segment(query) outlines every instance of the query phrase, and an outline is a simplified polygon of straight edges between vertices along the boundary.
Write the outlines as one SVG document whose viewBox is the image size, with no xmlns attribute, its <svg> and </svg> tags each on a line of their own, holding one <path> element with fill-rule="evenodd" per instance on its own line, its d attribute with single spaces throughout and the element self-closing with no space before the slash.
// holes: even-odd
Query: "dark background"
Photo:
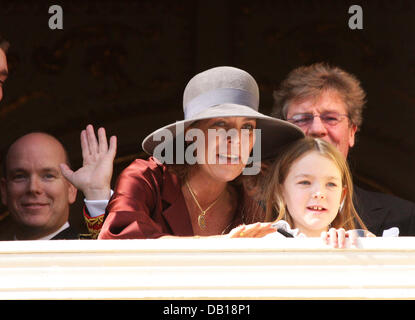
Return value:
<svg viewBox="0 0 415 320">
<path fill-rule="evenodd" d="M 67 148 L 74 168 L 78 168 L 82 162 L 79 138 L 80 131 L 88 124 L 105 127 L 109 135 L 118 135 L 118 148 L 114 178 L 136 157 L 146 157 L 141 148 L 141 140 L 153 130 L 182 118 L 182 94 L 187 81 L 195 74 L 208 68 L 223 65 L 239 67 L 251 73 L 258 82 L 261 93 L 260 111 L 269 115 L 272 107 L 272 92 L 292 68 L 325 60 L 356 75 L 361 81 L 368 100 L 364 113 L 363 125 L 349 159 L 356 180 L 365 187 L 394 194 L 415 202 L 415 87 L 415 2 L 410 0 L 394 1 L 291 0 L 287 1 L 201 1 L 114 1 L 0 1 L 0 32 L 12 43 L 8 56 L 10 76 L 4 88 L 4 98 L 0 105 L 0 151 L 2 158 L 8 144 L 17 137 L 33 130 L 47 131 L 60 138 Z M 349 6 L 357 4 L 363 8 L 363 30 L 352 30 L 348 28 Z M 49 5 L 60 4 L 63 10 L 63 30 L 49 30 Z M 72 222 L 82 226 L 80 210 L 83 196 L 78 195 L 78 203 L 72 209 Z"/>
</svg>

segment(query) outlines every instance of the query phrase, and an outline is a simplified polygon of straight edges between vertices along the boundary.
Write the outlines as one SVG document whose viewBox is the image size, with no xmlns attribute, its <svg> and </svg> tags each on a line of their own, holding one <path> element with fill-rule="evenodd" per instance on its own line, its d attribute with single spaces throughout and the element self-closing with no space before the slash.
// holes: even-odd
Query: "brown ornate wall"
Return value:
<svg viewBox="0 0 415 320">
<path fill-rule="evenodd" d="M 5 87 L 5 96 L 0 105 L 0 151 L 3 152 L 12 139 L 31 130 L 46 130 L 59 137 L 67 147 L 75 168 L 81 164 L 79 133 L 89 123 L 106 128 L 109 133 L 117 135 L 119 142 L 115 176 L 135 157 L 142 157 L 141 140 L 154 129 L 182 118 L 181 106 L 182 92 L 187 81 L 196 73 L 207 68 L 220 65 L 231 65 L 245 69 L 258 80 L 261 91 L 261 107 L 263 112 L 270 113 L 272 105 L 272 91 L 290 70 L 300 65 L 321 61 L 328 61 L 353 73 L 361 80 L 368 97 L 363 126 L 351 155 L 350 162 L 357 178 L 372 187 L 390 192 L 415 202 L 415 128 L 415 89 L 415 45 L 413 41 L 415 33 L 415 4 L 412 0 L 390 1 L 329 1 L 319 0 L 263 1 L 124 1 L 10 1 L 0 1 L 0 31 L 12 44 L 9 54 L 10 77 Z M 53 3 L 62 5 L 64 19 L 63 30 L 50 30 L 48 9 Z M 350 30 L 348 8 L 353 4 L 360 4 L 363 9 L 363 30 Z"/>
</svg>

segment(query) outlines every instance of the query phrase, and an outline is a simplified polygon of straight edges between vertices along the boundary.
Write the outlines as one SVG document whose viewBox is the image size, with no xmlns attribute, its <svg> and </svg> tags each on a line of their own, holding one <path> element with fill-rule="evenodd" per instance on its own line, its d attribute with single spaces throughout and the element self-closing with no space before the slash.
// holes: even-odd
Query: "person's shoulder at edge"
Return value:
<svg viewBox="0 0 415 320">
<path fill-rule="evenodd" d="M 390 194 L 374 191 L 369 191 L 355 185 L 355 192 L 357 196 L 360 201 L 369 201 L 376 205 L 380 207 L 387 206 L 397 206 L 407 208 L 415 208 L 415 203 L 405 199 L 397 197 L 397 196 Z"/>
<path fill-rule="evenodd" d="M 369 191 L 355 186 L 355 190 L 357 209 L 359 213 L 369 229 L 372 228 L 377 236 L 381 236 L 383 231 L 392 227 L 399 227 L 399 236 L 415 236 L 415 203 L 398 197 L 394 195 L 373 191 Z M 373 214 L 377 214 L 374 217 Z"/>
</svg>

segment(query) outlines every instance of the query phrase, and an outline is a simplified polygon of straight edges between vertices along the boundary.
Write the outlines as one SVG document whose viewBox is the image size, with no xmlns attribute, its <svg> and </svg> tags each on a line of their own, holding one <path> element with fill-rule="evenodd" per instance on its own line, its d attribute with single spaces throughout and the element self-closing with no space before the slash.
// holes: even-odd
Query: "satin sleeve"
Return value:
<svg viewBox="0 0 415 320">
<path fill-rule="evenodd" d="M 121 173 L 117 181 L 114 193 L 106 209 L 106 214 L 103 227 L 97 239 L 141 239 L 156 238 L 168 234 L 163 228 L 161 213 L 162 209 L 161 191 L 162 185 L 162 171 L 155 162 L 146 160 L 137 159 Z"/>
</svg>

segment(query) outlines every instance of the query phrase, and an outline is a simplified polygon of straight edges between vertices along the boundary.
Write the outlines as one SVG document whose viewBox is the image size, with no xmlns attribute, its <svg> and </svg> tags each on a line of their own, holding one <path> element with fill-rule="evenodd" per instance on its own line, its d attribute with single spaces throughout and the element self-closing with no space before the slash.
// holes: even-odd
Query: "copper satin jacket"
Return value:
<svg viewBox="0 0 415 320">
<path fill-rule="evenodd" d="M 188 210 L 181 189 L 181 184 L 179 178 L 168 171 L 166 166 L 162 164 L 152 157 L 147 160 L 137 159 L 122 172 L 118 179 L 114 193 L 107 207 L 105 220 L 98 239 L 131 239 L 158 238 L 165 235 L 188 236 L 194 235 Z M 242 201 L 238 201 L 238 207 L 236 211 L 234 220 L 229 230 L 242 223 Z"/>
</svg>

